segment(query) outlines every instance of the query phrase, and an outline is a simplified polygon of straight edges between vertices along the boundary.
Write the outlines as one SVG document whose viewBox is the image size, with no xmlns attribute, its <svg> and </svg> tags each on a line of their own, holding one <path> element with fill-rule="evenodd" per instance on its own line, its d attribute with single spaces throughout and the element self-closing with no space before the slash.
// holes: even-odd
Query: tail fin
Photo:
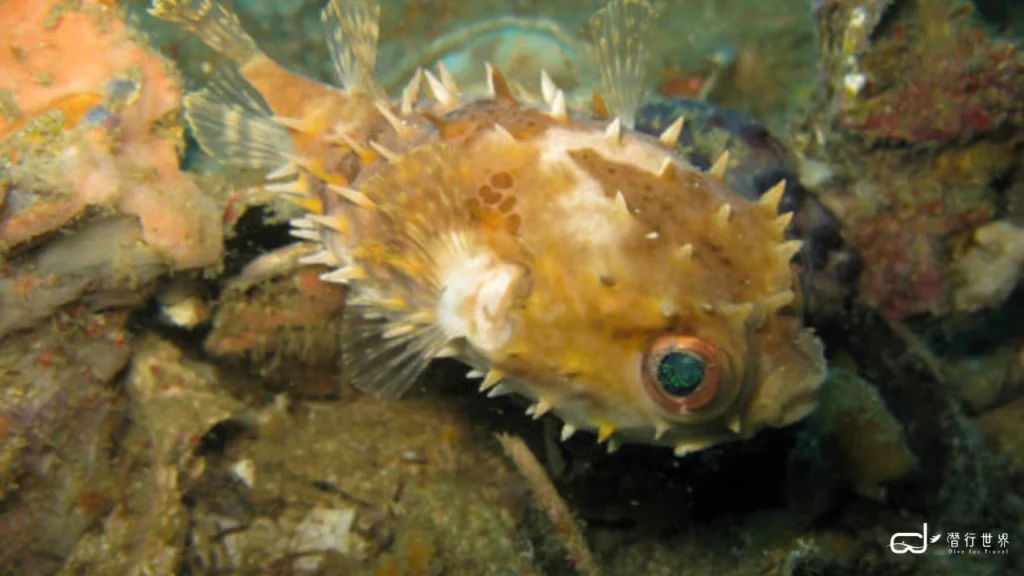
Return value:
<svg viewBox="0 0 1024 576">
<path fill-rule="evenodd" d="M 379 29 L 380 3 L 376 0 L 330 0 L 324 8 L 322 16 L 327 41 L 336 70 L 343 87 L 350 91 L 360 92 L 375 97 L 383 95 L 383 91 L 372 77 L 376 63 Z"/>
<path fill-rule="evenodd" d="M 252 37 L 246 33 L 235 15 L 214 0 L 154 0 L 150 13 L 156 17 L 180 25 L 195 35 L 213 49 L 223 54 L 241 66 L 262 54 Z"/>
<path fill-rule="evenodd" d="M 658 11 L 646 0 L 611 0 L 607 5 L 596 12 L 589 21 L 590 32 L 596 45 L 603 96 L 608 108 L 622 123 L 630 128 L 634 126 L 636 113 L 642 105 L 646 93 L 645 78 L 648 61 L 647 36 Z"/>
</svg>

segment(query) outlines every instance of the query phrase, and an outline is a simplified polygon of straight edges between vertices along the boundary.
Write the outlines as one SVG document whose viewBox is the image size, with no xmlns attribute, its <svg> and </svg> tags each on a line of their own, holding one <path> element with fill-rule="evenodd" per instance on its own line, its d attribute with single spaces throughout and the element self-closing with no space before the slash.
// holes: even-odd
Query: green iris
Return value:
<svg viewBox="0 0 1024 576">
<path fill-rule="evenodd" d="M 673 351 L 663 356 L 657 367 L 657 380 L 662 390 L 669 395 L 675 397 L 686 397 L 696 391 L 705 377 L 705 367 L 702 359 L 694 354 L 683 352 Z"/>
</svg>

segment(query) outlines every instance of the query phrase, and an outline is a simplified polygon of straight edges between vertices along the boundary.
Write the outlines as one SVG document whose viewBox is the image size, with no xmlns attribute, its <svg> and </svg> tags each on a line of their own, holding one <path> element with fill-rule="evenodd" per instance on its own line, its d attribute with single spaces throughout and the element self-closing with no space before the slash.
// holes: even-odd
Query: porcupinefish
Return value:
<svg viewBox="0 0 1024 576">
<path fill-rule="evenodd" d="M 537 103 L 517 101 L 500 71 L 485 64 L 489 97 L 462 95 L 447 69 L 417 71 L 399 97 L 391 99 L 374 80 L 380 4 L 373 0 L 329 0 L 322 16 L 340 86 L 326 85 L 286 70 L 264 55 L 233 14 L 213 0 L 154 0 L 152 14 L 185 27 L 234 63 L 218 72 L 206 88 L 185 98 L 186 116 L 200 145 L 221 162 L 268 170 L 268 186 L 308 209 L 308 215 L 293 222 L 293 234 L 323 247 L 305 262 L 332 268 L 321 279 L 350 286 L 341 321 L 341 372 L 354 386 L 378 398 L 395 398 L 409 388 L 433 358 L 455 357 L 469 365 L 488 395 L 511 393 L 528 399 L 533 418 L 554 412 L 564 424 L 562 438 L 584 429 L 612 449 L 624 442 L 672 446 L 677 456 L 797 421 L 813 410 L 825 369 L 822 344 L 802 323 L 795 303 L 800 296 L 792 260 L 802 244 L 785 236 L 792 214 L 777 212 L 785 185 L 781 181 L 755 202 L 732 191 L 723 183 L 730 162 L 726 153 L 707 170 L 697 169 L 674 150 L 685 119 L 677 118 L 656 137 L 631 128 L 643 95 L 644 39 L 656 12 L 646 0 L 612 0 L 592 17 L 604 93 L 595 91 L 592 111 L 568 110 L 565 94 L 544 75 Z"/>
<path fill-rule="evenodd" d="M 720 154 L 729 151 L 730 167 L 724 183 L 733 191 L 751 200 L 759 198 L 781 180 L 786 180 L 785 189 L 779 207 L 779 212 L 793 212 L 794 216 L 786 237 L 803 240 L 804 244 L 795 261 L 800 263 L 804 291 L 802 301 L 804 308 L 819 320 L 845 312 L 862 267 L 862 259 L 854 247 L 843 238 L 841 221 L 813 193 L 803 186 L 798 176 L 799 160 L 776 136 L 747 113 L 719 107 L 707 101 L 672 97 L 653 99 L 642 106 L 637 113 L 635 130 L 656 135 L 682 114 L 686 120 L 676 148 L 691 164 L 704 169 L 709 168 Z"/>
</svg>

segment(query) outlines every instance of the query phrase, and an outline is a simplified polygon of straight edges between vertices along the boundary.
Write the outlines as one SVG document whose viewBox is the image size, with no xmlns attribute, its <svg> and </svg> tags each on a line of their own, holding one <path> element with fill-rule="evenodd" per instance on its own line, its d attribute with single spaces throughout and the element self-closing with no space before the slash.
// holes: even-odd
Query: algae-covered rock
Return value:
<svg viewBox="0 0 1024 576">
<path fill-rule="evenodd" d="M 811 425 L 821 440 L 825 453 L 860 494 L 877 498 L 884 496 L 883 484 L 898 479 L 916 468 L 917 460 L 907 444 L 902 424 L 889 411 L 883 399 L 874 386 L 851 371 L 839 369 L 832 371 L 822 387 L 818 409 L 811 417 Z"/>
<path fill-rule="evenodd" d="M 1013 402 L 988 412 L 980 418 L 979 425 L 984 435 L 998 453 L 1006 458 L 1010 474 L 1015 481 L 1018 491 L 1024 491 L 1024 398 L 1019 398 Z"/>
<path fill-rule="evenodd" d="M 1012 223 L 1003 221 L 995 221 L 980 227 L 973 233 L 973 243 L 964 256 L 954 264 L 954 269 L 960 281 L 960 285 L 953 295 L 957 310 L 974 311 L 984 308 L 994 308 L 1004 303 L 1016 286 L 1024 270 L 1024 229 Z"/>
</svg>

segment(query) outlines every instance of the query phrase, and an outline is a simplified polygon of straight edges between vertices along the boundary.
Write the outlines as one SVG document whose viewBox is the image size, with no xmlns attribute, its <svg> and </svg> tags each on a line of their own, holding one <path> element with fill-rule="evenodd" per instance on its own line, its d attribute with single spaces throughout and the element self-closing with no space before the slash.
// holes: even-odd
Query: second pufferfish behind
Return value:
<svg viewBox="0 0 1024 576">
<path fill-rule="evenodd" d="M 795 422 L 812 411 L 826 370 L 821 343 L 800 323 L 793 259 L 801 244 L 784 238 L 792 214 L 777 214 L 782 182 L 754 203 L 722 184 L 730 160 L 726 154 L 704 173 L 673 151 L 685 118 L 678 118 L 658 139 L 631 129 L 641 99 L 647 52 L 644 40 L 656 11 L 644 0 L 612 0 L 591 19 L 605 96 L 595 93 L 592 111 L 568 110 L 564 93 L 543 76 L 543 97 L 534 103 L 517 98 L 498 70 L 485 66 L 491 95 L 479 99 L 461 94 L 447 70 L 417 72 L 399 99 L 391 100 L 373 79 L 380 7 L 374 0 L 331 0 L 322 16 L 341 86 L 329 86 L 283 69 L 261 51 L 232 14 L 212 0 L 155 0 L 152 13 L 187 28 L 236 64 L 217 73 L 207 88 L 186 98 L 186 115 L 204 150 L 226 163 L 269 170 L 268 186 L 308 209 L 310 215 L 293 222 L 295 235 L 324 247 L 306 262 L 332 268 L 321 278 L 350 286 L 342 321 L 343 373 L 355 386 L 380 398 L 394 398 L 410 387 L 433 357 L 458 357 L 484 377 L 481 388 L 491 394 L 513 393 L 530 399 L 534 418 L 553 411 L 564 423 L 563 438 L 586 429 L 612 449 L 623 442 L 668 445 L 679 455 Z M 419 97 L 424 78 L 432 98 Z"/>
</svg>

